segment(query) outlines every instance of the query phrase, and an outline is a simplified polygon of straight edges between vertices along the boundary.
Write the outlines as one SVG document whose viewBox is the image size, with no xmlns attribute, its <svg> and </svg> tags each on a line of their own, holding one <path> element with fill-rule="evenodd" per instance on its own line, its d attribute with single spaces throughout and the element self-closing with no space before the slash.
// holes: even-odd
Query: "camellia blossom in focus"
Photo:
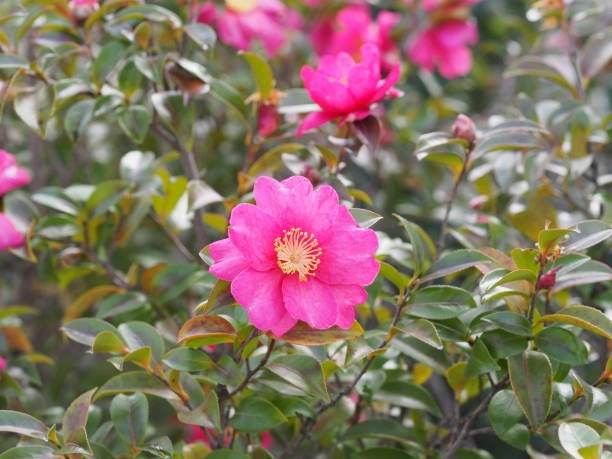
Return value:
<svg viewBox="0 0 612 459">
<path fill-rule="evenodd" d="M 368 296 L 364 287 L 373 282 L 379 270 L 379 263 L 374 257 L 379 242 L 374 231 L 359 227 L 345 205 L 340 205 L 336 191 L 331 186 L 321 186 L 315 190 L 306 177 L 296 176 L 279 182 L 269 177 L 261 177 L 256 180 L 254 188 L 255 204 L 240 204 L 233 209 L 230 218 L 229 238 L 210 244 L 210 252 L 214 262 L 209 271 L 219 278 L 231 282 L 231 292 L 237 302 L 247 309 L 250 322 L 260 330 L 270 331 L 277 336 L 282 336 L 300 320 L 315 329 L 326 329 L 336 325 L 344 329 L 351 328 L 355 319 L 355 306 L 364 302 Z"/>
<path fill-rule="evenodd" d="M 14 189 L 27 185 L 31 180 L 30 174 L 24 169 L 17 165 L 15 158 L 12 154 L 0 149 L 0 196 L 1 196 Z"/>
<path fill-rule="evenodd" d="M 0 251 L 15 248 L 19 248 L 25 244 L 25 239 L 23 235 L 17 230 L 9 218 L 4 213 L 0 213 Z"/>
<path fill-rule="evenodd" d="M 467 17 L 467 7 L 481 0 L 425 0 L 424 6 L 430 16 L 431 24 L 426 28 L 418 33 L 408 48 L 409 57 L 415 64 L 432 73 L 437 66 L 442 76 L 449 79 L 465 76 L 471 69 L 473 61 L 472 54 L 469 46 L 478 42 L 478 31 L 475 22 Z"/>
<path fill-rule="evenodd" d="M 304 132 L 337 118 L 343 123 L 363 119 L 371 113 L 371 105 L 386 98 L 396 97 L 401 94 L 392 87 L 399 80 L 399 65 L 395 63 L 386 78 L 382 79 L 381 75 L 380 50 L 376 45 L 368 43 L 362 46 L 360 51 L 361 60 L 357 62 L 349 54 L 342 52 L 334 56 L 323 56 L 316 70 L 309 66 L 303 67 L 301 73 L 304 84 L 312 99 L 321 107 L 322 111 L 311 113 L 304 119 L 297 131 L 298 136 Z"/>
<path fill-rule="evenodd" d="M 389 71 L 393 65 L 399 61 L 399 54 L 396 43 L 391 39 L 391 31 L 400 21 L 400 15 L 389 11 L 383 11 L 378 14 L 376 21 L 372 20 L 369 6 L 365 4 L 351 4 L 340 11 L 333 17 L 319 21 L 311 31 L 310 36 L 314 49 L 319 56 L 330 55 L 345 52 L 358 59 L 361 47 L 364 43 L 372 43 L 378 46 L 381 53 L 382 65 L 382 71 Z"/>
<path fill-rule="evenodd" d="M 255 40 L 260 40 L 267 54 L 272 57 L 277 54 L 286 42 L 288 36 L 293 30 L 301 28 L 301 19 L 297 12 L 287 7 L 279 0 L 226 0 L 226 6 L 225 10 L 219 10 L 210 2 L 203 6 L 198 17 L 198 22 L 214 25 L 221 41 L 240 50 L 248 50 Z"/>
</svg>

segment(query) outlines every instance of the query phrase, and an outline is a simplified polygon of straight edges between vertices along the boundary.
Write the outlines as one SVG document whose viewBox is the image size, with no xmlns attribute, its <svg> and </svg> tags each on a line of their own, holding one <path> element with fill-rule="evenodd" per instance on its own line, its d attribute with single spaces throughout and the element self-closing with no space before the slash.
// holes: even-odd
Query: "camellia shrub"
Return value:
<svg viewBox="0 0 612 459">
<path fill-rule="evenodd" d="M 612 4 L 601 0 L 286 0 L 2 0 L 0 10 L 0 459 L 33 458 L 391 458 L 610 458 L 612 405 L 610 224 Z"/>
</svg>

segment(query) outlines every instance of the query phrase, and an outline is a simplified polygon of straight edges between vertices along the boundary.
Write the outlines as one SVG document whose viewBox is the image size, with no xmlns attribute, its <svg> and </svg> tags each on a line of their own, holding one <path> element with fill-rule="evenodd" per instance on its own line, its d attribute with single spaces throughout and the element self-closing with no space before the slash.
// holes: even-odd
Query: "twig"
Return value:
<svg viewBox="0 0 612 459">
<path fill-rule="evenodd" d="M 238 393 L 247 386 L 251 379 L 268 361 L 276 344 L 276 340 L 272 339 L 264 356 L 255 367 L 249 370 L 243 381 L 227 396 L 232 397 Z"/>
<path fill-rule="evenodd" d="M 195 262 L 197 260 L 176 234 L 171 231 L 161 220 L 157 214 L 150 212 L 149 215 L 153 221 L 155 221 L 165 233 L 172 241 L 187 260 L 191 262 Z"/>
</svg>

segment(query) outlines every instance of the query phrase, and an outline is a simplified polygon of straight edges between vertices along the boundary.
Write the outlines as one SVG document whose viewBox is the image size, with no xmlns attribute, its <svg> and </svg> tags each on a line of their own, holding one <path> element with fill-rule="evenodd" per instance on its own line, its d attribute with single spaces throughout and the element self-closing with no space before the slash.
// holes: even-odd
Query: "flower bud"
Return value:
<svg viewBox="0 0 612 459">
<path fill-rule="evenodd" d="M 6 361 L 3 357 L 0 357 L 0 371 L 1 371 L 5 370 L 7 366 Z"/>
<path fill-rule="evenodd" d="M 69 7 L 72 12 L 73 17 L 77 24 L 81 25 L 85 23 L 88 18 L 99 8 L 99 0 L 70 0 Z"/>
<path fill-rule="evenodd" d="M 279 127 L 281 123 L 281 120 L 277 105 L 273 104 L 260 103 L 258 108 L 257 121 L 257 131 L 260 137 L 267 137 L 276 131 Z"/>
<path fill-rule="evenodd" d="M 543 289 L 550 289 L 555 285 L 556 281 L 556 274 L 563 266 L 557 266 L 541 276 L 538 283 L 538 288 Z"/>
<path fill-rule="evenodd" d="M 452 128 L 453 135 L 457 138 L 463 139 L 472 144 L 476 138 L 476 128 L 472 120 L 467 116 L 463 114 L 460 114 L 455 121 Z"/>
<path fill-rule="evenodd" d="M 305 177 L 311 182 L 313 186 L 317 186 L 320 182 L 320 175 L 318 171 L 311 165 L 310 164 L 306 164 L 301 174 L 301 175 Z"/>
</svg>

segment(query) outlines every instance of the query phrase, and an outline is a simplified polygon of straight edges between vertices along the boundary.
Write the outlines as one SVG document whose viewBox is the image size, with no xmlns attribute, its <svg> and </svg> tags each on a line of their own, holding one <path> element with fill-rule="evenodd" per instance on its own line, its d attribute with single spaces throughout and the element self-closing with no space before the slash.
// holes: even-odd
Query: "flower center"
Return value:
<svg viewBox="0 0 612 459">
<path fill-rule="evenodd" d="M 288 274 L 299 273 L 299 281 L 307 281 L 309 276 L 314 276 L 317 268 L 320 262 L 320 258 L 322 251 L 314 234 L 302 231 L 301 228 L 292 228 L 290 231 L 283 230 L 283 236 L 275 238 L 274 245 L 277 256 L 277 264 L 283 273 Z"/>
<path fill-rule="evenodd" d="M 254 9 L 258 5 L 258 0 L 226 0 L 226 4 L 228 8 L 238 13 L 246 13 Z"/>
</svg>

